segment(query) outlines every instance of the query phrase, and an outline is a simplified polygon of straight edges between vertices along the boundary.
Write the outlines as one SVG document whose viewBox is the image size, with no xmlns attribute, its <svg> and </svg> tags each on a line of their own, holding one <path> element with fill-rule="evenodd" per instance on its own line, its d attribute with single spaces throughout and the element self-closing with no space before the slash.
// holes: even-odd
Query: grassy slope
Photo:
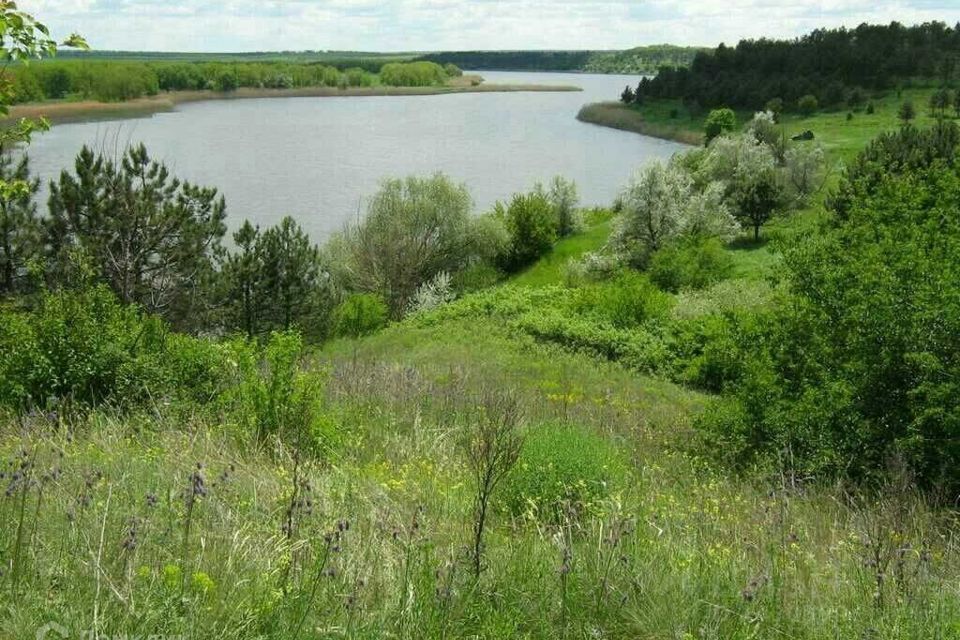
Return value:
<svg viewBox="0 0 960 640">
<path fill-rule="evenodd" d="M 406 320 L 360 342 L 335 341 L 314 355 L 310 369 L 329 371 L 328 407 L 343 434 L 329 465 L 309 471 L 314 514 L 304 517 L 300 543 L 289 544 L 278 530 L 291 485 L 288 452 L 251 451 L 229 417 L 158 409 L 148 415 L 119 418 L 95 413 L 68 438 L 62 429 L 42 437 L 42 422 L 25 431 L 9 426 L 0 440 L 0 459 L 12 459 L 21 446 L 34 447 L 43 467 L 63 451 L 62 476 L 44 492 L 44 503 L 27 508 L 29 569 L 24 588 L 0 591 L 0 638 L 32 637 L 39 624 L 56 619 L 78 634 L 96 621 L 102 633 L 160 633 L 229 638 L 421 637 L 630 638 L 960 638 L 957 542 L 932 514 L 906 494 L 890 496 L 884 505 L 852 505 L 840 491 L 791 489 L 774 477 L 743 480 L 715 472 L 687 451 L 691 420 L 706 398 L 687 389 L 518 335 L 494 318 L 465 317 L 432 324 Z M 478 588 L 468 579 L 462 560 L 470 526 L 469 478 L 457 442 L 476 417 L 471 404 L 490 391 L 519 395 L 531 430 L 546 420 L 568 420 L 616 444 L 632 470 L 599 514 L 577 522 L 566 533 L 545 522 L 523 522 L 495 512 L 487 541 L 487 568 Z M 564 262 L 603 245 L 611 222 L 600 219 L 509 284 L 541 288 L 562 283 Z M 879 600 L 871 558 L 895 533 L 897 546 L 909 548 L 902 592 L 888 580 Z M 777 258 L 767 246 L 734 245 L 738 282 L 755 291 Z M 229 480 L 212 484 L 186 537 L 181 493 L 198 461 L 210 480 L 234 466 Z M 806 122 L 838 156 L 847 158 L 866 130 L 831 139 L 827 132 L 847 125 L 825 114 Z M 342 517 L 352 524 L 318 583 L 311 562 L 325 533 Z M 717 305 L 708 294 L 678 296 L 678 313 L 700 313 Z M 141 518 L 135 551 L 121 552 L 132 517 Z M 4 523 L 17 520 L 17 502 L 0 502 Z M 293 557 L 288 594 L 276 588 Z M 559 571 L 566 543 L 572 555 L 569 574 Z M 143 506 L 147 493 L 161 496 L 153 511 Z M 907 524 L 897 521 L 900 507 L 910 509 Z M 104 477 L 89 483 L 93 470 Z"/>
<path fill-rule="evenodd" d="M 897 112 L 903 101 L 912 100 L 918 112 L 917 124 L 921 126 L 935 121 L 926 108 L 932 89 L 907 89 L 899 96 L 892 92 L 874 98 L 875 113 L 871 115 L 859 109 L 852 120 L 847 120 L 847 110 L 825 111 L 810 117 L 787 113 L 782 119 L 786 135 L 791 136 L 808 129 L 812 130 L 822 144 L 839 160 L 849 161 L 878 133 L 898 127 Z M 690 143 L 701 142 L 706 113 L 691 114 L 679 100 L 648 101 L 644 106 L 627 106 L 617 102 L 598 103 L 584 107 L 579 116 L 582 120 L 596 124 Z M 753 114 L 741 111 L 738 115 L 740 122 L 746 122 Z"/>
</svg>

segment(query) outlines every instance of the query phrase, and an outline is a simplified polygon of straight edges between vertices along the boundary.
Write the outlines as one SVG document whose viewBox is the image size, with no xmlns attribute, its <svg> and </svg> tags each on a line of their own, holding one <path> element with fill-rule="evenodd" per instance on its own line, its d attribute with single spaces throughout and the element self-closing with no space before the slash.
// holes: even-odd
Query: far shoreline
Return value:
<svg viewBox="0 0 960 640">
<path fill-rule="evenodd" d="M 153 96 L 120 102 L 102 102 L 90 100 L 31 103 L 12 106 L 8 115 L 0 120 L 0 128 L 22 118 L 46 118 L 53 123 L 63 123 L 93 121 L 111 119 L 145 117 L 153 114 L 173 111 L 180 104 L 205 101 L 309 97 L 324 98 L 422 96 L 474 93 L 541 92 L 580 92 L 583 88 L 571 85 L 512 84 L 483 84 L 473 85 L 454 85 L 423 87 L 350 87 L 342 89 L 334 87 L 306 87 L 294 89 L 241 88 L 230 92 L 221 92 L 201 90 L 166 92 Z"/>
</svg>

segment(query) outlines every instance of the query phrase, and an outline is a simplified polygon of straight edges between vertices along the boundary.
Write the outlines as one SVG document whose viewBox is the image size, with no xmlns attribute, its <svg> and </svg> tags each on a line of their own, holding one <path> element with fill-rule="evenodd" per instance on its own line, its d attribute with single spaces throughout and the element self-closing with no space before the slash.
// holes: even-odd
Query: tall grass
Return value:
<svg viewBox="0 0 960 640">
<path fill-rule="evenodd" d="M 4 637 L 26 638 L 51 619 L 76 633 L 93 628 L 101 634 L 166 634 L 194 638 L 432 637 L 631 638 L 910 638 L 957 637 L 960 612 L 956 527 L 949 515 L 931 510 L 904 482 L 870 496 L 779 475 L 742 482 L 710 470 L 685 446 L 685 431 L 648 423 L 647 409 L 628 387 L 597 393 L 604 369 L 581 358 L 584 392 L 568 391 L 562 403 L 551 384 L 517 390 L 528 435 L 554 420 L 570 421 L 621 450 L 629 463 L 626 477 L 590 511 L 513 515 L 497 490 L 490 497 L 480 577 L 474 571 L 475 507 L 469 462 L 460 444 L 478 422 L 477 399 L 501 377 L 481 370 L 378 363 L 337 357 L 324 397 L 345 444 L 323 462 L 305 469 L 296 537 L 284 530 L 290 498 L 290 468 L 282 454 L 242 443 L 224 419 L 201 410 L 185 420 L 183 411 L 121 417 L 100 411 L 63 423 L 36 416 L 5 427 L 1 546 L 0 609 Z"/>
</svg>

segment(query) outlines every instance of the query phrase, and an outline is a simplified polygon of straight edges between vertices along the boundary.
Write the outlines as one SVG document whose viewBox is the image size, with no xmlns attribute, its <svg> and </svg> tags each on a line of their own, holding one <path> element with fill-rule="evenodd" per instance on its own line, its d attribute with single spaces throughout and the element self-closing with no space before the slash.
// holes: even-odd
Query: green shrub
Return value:
<svg viewBox="0 0 960 640">
<path fill-rule="evenodd" d="M 577 290 L 573 304 L 576 311 L 621 329 L 627 329 L 664 317 L 671 307 L 671 298 L 660 291 L 643 275 L 627 271 L 608 281 L 587 285 Z"/>
<path fill-rule="evenodd" d="M 338 441 L 338 428 L 323 408 L 323 387 L 325 380 L 323 372 L 302 370 L 303 340 L 298 332 L 274 332 L 262 347 L 250 341 L 238 340 L 230 345 L 238 370 L 239 378 L 226 397 L 227 404 L 246 437 L 252 436 L 257 443 L 264 443 L 269 437 L 276 437 L 295 447 L 301 452 L 315 455 L 328 452 L 335 448 Z"/>
<path fill-rule="evenodd" d="M 816 112 L 819 107 L 819 101 L 815 96 L 807 94 L 798 99 L 797 108 L 800 113 L 805 116 L 809 116 Z"/>
<path fill-rule="evenodd" d="M 334 310 L 333 317 L 334 334 L 338 337 L 359 338 L 373 333 L 386 326 L 389 312 L 387 306 L 380 297 L 374 294 L 356 294 L 349 297 Z"/>
<path fill-rule="evenodd" d="M 598 508 L 601 501 L 626 482 L 626 466 L 620 450 L 612 443 L 580 426 L 549 423 L 532 428 L 526 435 L 518 463 L 503 482 L 503 505 L 514 516 L 531 516 L 544 521 L 558 522 L 571 512 L 582 515 Z"/>
<path fill-rule="evenodd" d="M 706 120 L 705 125 L 705 139 L 707 144 L 715 138 L 727 132 L 734 131 L 737 127 L 737 118 L 735 112 L 728 108 L 722 108 L 711 111 Z"/>
<path fill-rule="evenodd" d="M 48 292 L 42 295 L 36 307 L 27 311 L 3 311 L 0 315 L 0 404 L 18 410 L 59 406 L 92 406 L 105 403 L 126 406 L 170 396 L 200 402 L 207 401 L 219 391 L 225 364 L 220 349 L 209 341 L 172 334 L 161 320 L 141 313 L 135 306 L 123 306 L 105 286 L 85 290 Z"/>
<path fill-rule="evenodd" d="M 528 194 L 516 194 L 506 208 L 498 203 L 496 215 L 504 220 L 510 239 L 510 251 L 504 266 L 510 271 L 515 271 L 527 266 L 551 250 L 558 237 L 557 220 L 555 209 L 545 195 L 536 192 Z"/>
<path fill-rule="evenodd" d="M 671 244 L 656 252 L 651 260 L 649 268 L 649 278 L 663 290 L 676 293 L 684 289 L 701 289 L 715 284 L 727 278 L 734 267 L 732 257 L 724 250 L 720 241 L 716 239 L 708 239 L 704 241 L 696 240 Z"/>
</svg>

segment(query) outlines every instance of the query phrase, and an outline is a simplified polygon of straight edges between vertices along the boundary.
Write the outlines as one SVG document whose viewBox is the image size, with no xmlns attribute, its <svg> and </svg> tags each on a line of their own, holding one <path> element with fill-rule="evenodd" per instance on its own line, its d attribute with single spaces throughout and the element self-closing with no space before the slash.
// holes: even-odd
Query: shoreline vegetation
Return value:
<svg viewBox="0 0 960 640">
<path fill-rule="evenodd" d="M 933 86 L 874 92 L 864 104 L 855 108 L 821 109 L 809 115 L 797 113 L 781 113 L 779 119 L 783 134 L 788 138 L 808 130 L 813 132 L 816 141 L 838 162 L 849 163 L 878 134 L 897 130 L 901 125 L 900 112 L 903 104 L 928 105 L 938 90 Z M 641 105 L 613 101 L 585 104 L 577 115 L 577 119 L 583 122 L 696 146 L 703 146 L 706 122 L 709 110 L 692 111 L 679 100 L 662 98 L 649 98 Z M 931 126 L 937 122 L 938 115 L 922 107 L 917 109 L 914 121 L 915 126 Z M 738 123 L 742 124 L 750 121 L 755 113 L 748 109 L 735 110 Z M 951 112 L 944 116 L 951 119 L 955 114 Z"/>
<path fill-rule="evenodd" d="M 35 118 L 44 117 L 54 123 L 77 122 L 119 118 L 143 117 L 159 113 L 172 111 L 180 104 L 205 101 L 274 98 L 314 97 L 321 98 L 415 96 L 426 96 L 468 93 L 527 92 L 577 92 L 583 89 L 572 85 L 506 84 L 485 84 L 479 76 L 464 76 L 463 80 L 479 79 L 479 84 L 459 81 L 440 86 L 404 87 L 382 86 L 340 88 L 336 87 L 306 87 L 287 89 L 257 88 L 242 87 L 228 92 L 205 90 L 172 91 L 152 96 L 117 102 L 104 102 L 93 100 L 63 101 L 48 101 L 16 105 L 10 108 L 9 115 L 0 119 L 0 126 L 17 121 L 21 118 Z"/>
<path fill-rule="evenodd" d="M 641 110 L 615 102 L 590 103 L 583 106 L 577 115 L 577 119 L 582 122 L 615 129 L 696 146 L 702 145 L 704 138 L 702 131 L 694 128 L 692 123 L 660 122 L 645 117 Z"/>
</svg>

